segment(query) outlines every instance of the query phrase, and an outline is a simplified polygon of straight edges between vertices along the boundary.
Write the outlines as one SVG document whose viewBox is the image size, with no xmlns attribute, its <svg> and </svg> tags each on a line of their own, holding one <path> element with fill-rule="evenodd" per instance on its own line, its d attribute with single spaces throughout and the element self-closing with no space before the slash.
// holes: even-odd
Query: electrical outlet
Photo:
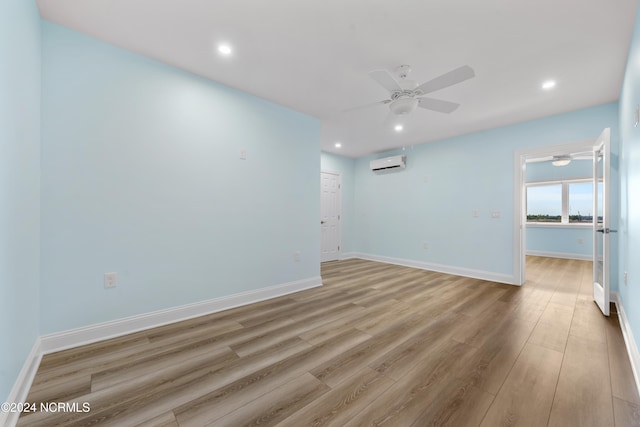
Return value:
<svg viewBox="0 0 640 427">
<path fill-rule="evenodd" d="M 428 250 L 429 248 L 429 246 L 427 242 L 423 242 L 422 246 L 424 250 Z"/>
<path fill-rule="evenodd" d="M 477 209 L 473 209 L 472 212 L 472 216 L 477 218 L 478 216 L 479 218 L 479 210 Z"/>
<path fill-rule="evenodd" d="M 246 149 L 241 149 L 240 152 L 240 159 L 245 160 L 246 160 L 247 156 L 247 152 Z"/>
<path fill-rule="evenodd" d="M 623 275 L 623 277 L 624 285 L 626 286 L 628 282 L 628 273 L 625 271 Z"/>
<path fill-rule="evenodd" d="M 578 238 L 577 240 L 578 244 L 582 244 L 581 245 L 585 242 L 584 241 L 582 238 Z"/>
<path fill-rule="evenodd" d="M 500 218 L 501 214 L 500 211 L 492 211 L 491 213 L 491 217 L 495 219 Z"/>
<path fill-rule="evenodd" d="M 301 259 L 301 252 L 299 251 L 297 251 L 293 253 L 293 258 L 295 262 L 299 262 Z"/>
<path fill-rule="evenodd" d="M 104 288 L 115 288 L 117 285 L 117 274 L 116 272 L 113 272 L 109 273 L 105 273 L 104 276 Z"/>
</svg>

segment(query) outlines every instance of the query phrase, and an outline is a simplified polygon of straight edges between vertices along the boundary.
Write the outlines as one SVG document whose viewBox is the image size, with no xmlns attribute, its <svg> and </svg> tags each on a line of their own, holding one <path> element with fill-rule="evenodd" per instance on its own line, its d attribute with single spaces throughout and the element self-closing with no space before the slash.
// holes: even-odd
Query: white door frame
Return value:
<svg viewBox="0 0 640 427">
<path fill-rule="evenodd" d="M 513 284 L 520 286 L 526 282 L 526 208 L 525 204 L 526 196 L 525 184 L 526 162 L 537 158 L 565 154 L 569 152 L 577 152 L 592 151 L 597 138 L 598 137 L 565 144 L 541 147 L 519 150 L 514 152 L 514 201 L 513 210 L 514 214 L 513 221 Z"/>
<path fill-rule="evenodd" d="M 339 261 L 342 257 L 342 245 L 341 241 L 342 233 L 342 192 L 341 188 L 342 182 L 342 174 L 338 171 L 321 169 L 321 175 L 324 173 L 335 175 L 337 176 L 338 186 L 338 204 L 337 202 L 339 218 L 338 223 L 338 250 L 337 255 Z"/>
</svg>

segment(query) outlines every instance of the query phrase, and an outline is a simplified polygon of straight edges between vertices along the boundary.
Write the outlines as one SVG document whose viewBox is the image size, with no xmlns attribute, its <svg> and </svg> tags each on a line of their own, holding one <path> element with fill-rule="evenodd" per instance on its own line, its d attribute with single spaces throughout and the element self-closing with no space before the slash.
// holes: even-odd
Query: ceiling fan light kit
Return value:
<svg viewBox="0 0 640 427">
<path fill-rule="evenodd" d="M 411 113 L 417 107 L 419 102 L 418 99 L 411 97 L 403 96 L 396 99 L 389 104 L 390 109 L 394 114 L 399 115 L 403 115 Z"/>
<path fill-rule="evenodd" d="M 552 163 L 553 166 L 564 166 L 568 165 L 571 161 L 572 160 L 570 156 L 554 156 Z"/>
</svg>

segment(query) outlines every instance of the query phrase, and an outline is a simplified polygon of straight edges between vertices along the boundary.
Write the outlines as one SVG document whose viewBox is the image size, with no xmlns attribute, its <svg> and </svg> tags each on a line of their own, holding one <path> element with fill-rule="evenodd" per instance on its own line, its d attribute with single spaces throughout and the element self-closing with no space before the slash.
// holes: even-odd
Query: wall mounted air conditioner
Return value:
<svg viewBox="0 0 640 427">
<path fill-rule="evenodd" d="M 406 166 L 406 156 L 400 155 L 394 156 L 373 160 L 370 163 L 370 169 L 375 172 L 390 170 L 395 169 L 404 169 Z"/>
</svg>

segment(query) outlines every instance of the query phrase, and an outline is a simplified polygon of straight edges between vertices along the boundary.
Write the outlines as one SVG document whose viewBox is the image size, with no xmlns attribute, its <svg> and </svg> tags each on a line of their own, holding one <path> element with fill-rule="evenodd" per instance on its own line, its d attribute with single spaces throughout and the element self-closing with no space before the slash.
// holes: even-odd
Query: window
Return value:
<svg viewBox="0 0 640 427">
<path fill-rule="evenodd" d="M 568 218 L 570 223 L 592 223 L 593 215 L 593 186 L 591 182 L 586 182 L 582 183 L 568 183 L 569 189 L 569 213 Z M 602 183 L 598 183 L 598 215 L 599 219 L 602 219 Z"/>
<path fill-rule="evenodd" d="M 527 222 L 532 223 L 588 224 L 592 224 L 593 216 L 593 185 L 591 180 L 574 180 L 559 182 L 527 184 Z M 602 219 L 602 183 L 598 183 L 598 217 Z"/>
<path fill-rule="evenodd" d="M 555 184 L 553 185 L 539 185 L 527 187 L 527 222 L 561 222 L 562 216 L 562 184 Z"/>
</svg>

